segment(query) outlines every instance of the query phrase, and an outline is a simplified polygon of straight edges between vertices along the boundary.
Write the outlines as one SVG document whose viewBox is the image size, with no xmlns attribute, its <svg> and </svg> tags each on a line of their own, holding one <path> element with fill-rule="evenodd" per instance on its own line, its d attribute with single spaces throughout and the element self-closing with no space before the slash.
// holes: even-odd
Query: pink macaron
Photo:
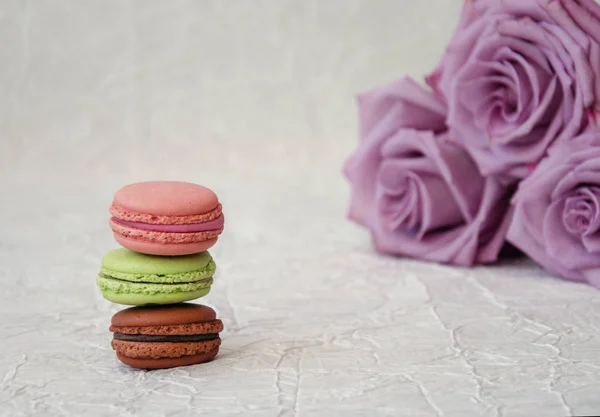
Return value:
<svg viewBox="0 0 600 417">
<path fill-rule="evenodd" d="M 124 247 L 137 252 L 154 255 L 171 256 L 185 255 L 205 251 L 216 243 L 218 235 L 222 234 L 224 223 L 222 208 L 215 193 L 207 188 L 193 183 L 170 181 L 154 181 L 131 184 L 118 190 L 110 208 L 111 218 L 109 223 L 117 242 Z"/>
</svg>

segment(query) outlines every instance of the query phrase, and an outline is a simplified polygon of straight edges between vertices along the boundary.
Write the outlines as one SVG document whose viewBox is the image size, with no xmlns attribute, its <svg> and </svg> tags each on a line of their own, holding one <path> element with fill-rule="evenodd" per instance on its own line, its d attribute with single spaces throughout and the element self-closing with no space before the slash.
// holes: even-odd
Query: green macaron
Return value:
<svg viewBox="0 0 600 417">
<path fill-rule="evenodd" d="M 148 255 L 122 248 L 110 252 L 104 256 L 98 277 L 96 281 L 105 299 L 119 304 L 140 306 L 158 304 L 174 304 L 199 298 L 208 294 L 213 281 L 212 277 L 215 271 L 216 266 L 209 253 L 205 252 L 183 256 L 171 256 L 167 257 Z"/>
</svg>

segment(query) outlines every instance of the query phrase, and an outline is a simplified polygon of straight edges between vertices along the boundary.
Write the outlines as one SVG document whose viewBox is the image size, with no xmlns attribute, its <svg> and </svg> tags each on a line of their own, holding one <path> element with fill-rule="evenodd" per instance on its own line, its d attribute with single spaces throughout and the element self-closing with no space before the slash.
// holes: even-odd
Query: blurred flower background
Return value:
<svg viewBox="0 0 600 417">
<path fill-rule="evenodd" d="M 381 252 L 458 265 L 496 262 L 506 239 L 553 273 L 563 277 L 600 286 L 600 248 L 593 243 L 600 237 L 600 174 L 596 168 L 595 141 L 578 136 L 585 131 L 598 133 L 597 114 L 600 107 L 600 5 L 592 0 L 549 1 L 545 0 L 466 0 L 456 29 L 438 66 L 426 79 L 432 91 L 425 90 L 406 79 L 364 94 L 358 101 L 360 119 L 363 125 L 359 147 L 346 163 L 346 174 L 352 185 L 350 217 L 371 230 L 376 249 Z M 450 145 L 456 146 L 449 159 Z"/>
</svg>

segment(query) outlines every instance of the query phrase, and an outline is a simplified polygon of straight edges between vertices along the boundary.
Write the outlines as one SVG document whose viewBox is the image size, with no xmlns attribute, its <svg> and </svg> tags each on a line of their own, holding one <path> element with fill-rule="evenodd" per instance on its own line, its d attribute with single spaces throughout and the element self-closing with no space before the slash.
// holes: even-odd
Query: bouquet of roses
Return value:
<svg viewBox="0 0 600 417">
<path fill-rule="evenodd" d="M 351 184 L 350 218 L 370 229 L 376 249 L 380 252 L 463 266 L 495 262 L 507 241 L 554 274 L 600 287 L 600 128 L 597 119 L 600 109 L 600 5 L 593 0 L 465 0 L 458 26 L 439 65 L 426 79 L 430 91 L 407 77 L 359 96 L 360 144 L 346 162 L 345 173 Z"/>
</svg>

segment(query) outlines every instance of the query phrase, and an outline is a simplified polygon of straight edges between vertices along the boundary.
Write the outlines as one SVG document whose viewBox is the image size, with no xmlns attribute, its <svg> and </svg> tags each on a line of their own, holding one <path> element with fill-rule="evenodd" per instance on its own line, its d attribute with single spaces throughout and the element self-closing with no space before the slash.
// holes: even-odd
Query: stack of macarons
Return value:
<svg viewBox="0 0 600 417">
<path fill-rule="evenodd" d="M 121 362 L 136 368 L 154 369 L 203 363 L 213 359 L 218 352 L 220 343 L 219 332 L 224 328 L 213 309 L 203 305 L 184 303 L 207 295 L 211 287 L 216 266 L 207 250 L 215 244 L 224 227 L 222 207 L 213 191 L 203 186 L 184 182 L 157 181 L 132 184 L 118 190 L 110 208 L 111 217 L 109 223 L 116 241 L 123 247 L 105 254 L 96 281 L 105 299 L 118 304 L 134 306 L 114 314 L 110 328 L 113 333 L 112 346 Z"/>
</svg>

